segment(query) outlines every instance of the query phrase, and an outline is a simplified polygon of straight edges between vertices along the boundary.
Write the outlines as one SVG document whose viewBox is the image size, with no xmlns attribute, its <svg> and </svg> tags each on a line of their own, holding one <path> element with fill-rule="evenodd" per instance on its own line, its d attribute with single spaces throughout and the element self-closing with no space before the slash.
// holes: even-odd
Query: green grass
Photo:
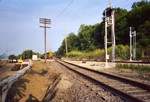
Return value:
<svg viewBox="0 0 150 102">
<path fill-rule="evenodd" d="M 133 69 L 134 71 L 134 69 L 144 72 L 150 72 L 150 66 L 143 65 L 139 65 L 138 63 L 138 65 L 132 64 L 123 64 L 117 63 L 116 66 L 116 68 L 120 68 Z"/>
<path fill-rule="evenodd" d="M 35 61 L 40 62 L 42 60 L 37 60 Z"/>
</svg>

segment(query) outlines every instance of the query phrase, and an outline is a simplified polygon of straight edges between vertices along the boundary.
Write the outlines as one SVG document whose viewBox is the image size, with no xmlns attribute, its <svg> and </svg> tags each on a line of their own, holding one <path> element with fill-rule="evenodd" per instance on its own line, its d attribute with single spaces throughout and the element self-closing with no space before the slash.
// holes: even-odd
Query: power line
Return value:
<svg viewBox="0 0 150 102">
<path fill-rule="evenodd" d="M 105 5 L 104 1 L 103 3 L 100 3 L 101 1 L 97 0 L 97 1 L 94 0 L 88 4 L 83 10 L 82 12 L 78 13 L 78 15 L 74 16 L 75 17 L 73 18 L 78 17 L 78 19 L 82 17 L 82 15 L 84 15 L 92 9 L 90 8 L 92 5 L 99 4 L 99 3 L 101 4 L 97 6 L 99 7 L 97 8 L 101 7 L 104 7 L 105 6 L 104 3 Z M 77 19 L 76 19 L 72 22 L 73 25 L 75 21 L 76 23 Z M 90 17 L 87 18 L 90 19 Z M 105 2 L 107 2 L 106 0 Z M 81 10 L 80 9 L 80 11 L 81 11 Z M 85 19 L 84 18 L 84 20 L 85 20 Z"/>
<path fill-rule="evenodd" d="M 71 0 L 71 1 L 60 13 L 53 21 L 54 22 L 66 11 L 68 7 L 72 4 L 73 0 Z"/>
</svg>

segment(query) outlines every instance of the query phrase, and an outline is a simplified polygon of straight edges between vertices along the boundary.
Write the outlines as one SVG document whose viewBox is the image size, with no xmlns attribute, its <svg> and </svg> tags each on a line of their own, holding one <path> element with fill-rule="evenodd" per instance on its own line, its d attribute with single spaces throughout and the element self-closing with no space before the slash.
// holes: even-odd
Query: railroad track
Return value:
<svg viewBox="0 0 150 102">
<path fill-rule="evenodd" d="M 67 62 L 61 60 L 55 59 L 58 62 L 62 65 L 69 69 L 70 70 L 74 72 L 96 84 L 99 85 L 107 90 L 108 90 L 117 95 L 118 96 L 119 96 L 125 100 L 132 102 L 150 102 L 150 85 L 142 83 L 125 78 L 102 72 L 90 69 Z"/>
</svg>

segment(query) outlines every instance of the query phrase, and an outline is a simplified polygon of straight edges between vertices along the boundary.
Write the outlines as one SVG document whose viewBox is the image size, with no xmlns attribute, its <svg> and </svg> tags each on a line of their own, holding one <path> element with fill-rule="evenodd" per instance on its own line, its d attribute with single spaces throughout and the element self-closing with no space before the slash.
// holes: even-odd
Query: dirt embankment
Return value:
<svg viewBox="0 0 150 102">
<path fill-rule="evenodd" d="M 8 63 L 1 66 L 4 66 L 0 68 L 0 81 L 1 81 L 6 78 L 16 73 L 18 71 L 11 71 L 11 70 L 14 66 L 16 64 L 12 63 Z"/>
<path fill-rule="evenodd" d="M 34 62 L 34 64 L 32 68 L 27 71 L 25 75 L 21 77 L 18 81 L 14 83 L 12 87 L 9 91 L 6 100 L 6 102 L 38 102 L 43 101 L 43 102 L 47 100 L 51 100 L 54 96 L 57 91 L 57 89 L 55 88 L 58 83 L 59 85 L 60 79 L 60 72 L 51 68 L 49 64 L 49 67 L 47 64 L 40 62 Z"/>
</svg>

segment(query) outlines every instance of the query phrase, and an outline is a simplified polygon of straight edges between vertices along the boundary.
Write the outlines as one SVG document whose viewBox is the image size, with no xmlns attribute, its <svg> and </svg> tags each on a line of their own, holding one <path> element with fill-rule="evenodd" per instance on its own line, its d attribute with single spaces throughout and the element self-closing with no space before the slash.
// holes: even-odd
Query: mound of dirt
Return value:
<svg viewBox="0 0 150 102">
<path fill-rule="evenodd" d="M 21 77 L 18 81 L 15 82 L 9 91 L 6 98 L 6 102 L 38 102 L 46 100 L 50 100 L 52 97 L 54 93 L 56 91 L 52 91 L 53 88 L 52 86 L 55 86 L 56 83 L 59 83 L 60 79 L 60 72 L 56 70 L 51 69 L 50 66 L 49 66 L 44 63 L 38 62 L 33 62 L 34 64 L 32 68 L 27 71 L 25 75 Z M 52 94 L 52 96 L 49 95 L 47 95 L 51 93 Z M 54 92 L 52 93 L 50 92 Z"/>
</svg>

